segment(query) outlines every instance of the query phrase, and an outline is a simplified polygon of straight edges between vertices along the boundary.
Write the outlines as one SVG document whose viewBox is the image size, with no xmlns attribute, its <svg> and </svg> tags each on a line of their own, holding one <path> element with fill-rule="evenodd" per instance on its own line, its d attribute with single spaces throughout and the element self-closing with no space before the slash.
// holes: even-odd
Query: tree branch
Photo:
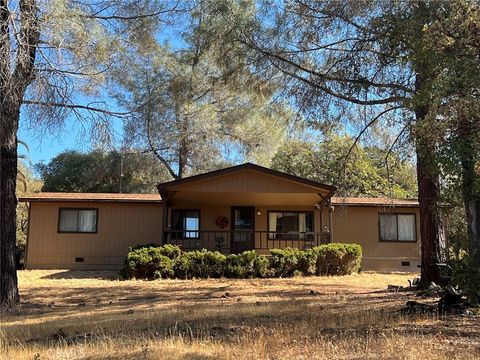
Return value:
<svg viewBox="0 0 480 360">
<path fill-rule="evenodd" d="M 319 78 L 323 80 L 331 81 L 335 81 L 341 83 L 346 83 L 373 87 L 378 88 L 388 88 L 403 91 L 409 93 L 413 90 L 405 86 L 399 84 L 391 83 L 377 83 L 366 78 L 362 78 L 354 79 L 339 77 L 330 76 L 324 73 L 321 73 L 312 69 L 309 69 L 295 62 L 280 55 L 264 49 L 257 46 L 244 40 L 239 40 L 243 43 L 248 46 L 253 48 L 269 58 L 273 58 L 277 60 L 295 68 L 301 71 L 309 74 Z M 287 71 L 280 67 L 277 67 L 282 71 Z"/>
<path fill-rule="evenodd" d="M 380 118 L 385 114 L 391 111 L 400 109 L 403 106 L 395 106 L 397 107 L 392 107 L 385 110 L 376 115 L 367 125 L 363 127 L 363 128 L 360 132 L 356 137 L 353 144 L 352 145 L 346 155 L 344 164 L 345 164 L 354 148 L 357 144 L 361 137 L 370 126 L 371 126 Z"/>
<path fill-rule="evenodd" d="M 272 65 L 281 71 L 293 78 L 305 83 L 318 89 L 338 99 L 344 100 L 358 105 L 382 105 L 401 102 L 405 100 L 406 98 L 402 96 L 393 96 L 385 98 L 373 100 L 362 100 L 355 97 L 340 94 L 334 91 L 330 88 L 311 81 L 300 76 L 294 73 L 288 71 L 277 66 L 276 64 L 272 63 Z"/>
<path fill-rule="evenodd" d="M 24 100 L 21 104 L 30 105 L 46 106 L 53 107 L 64 108 L 74 110 L 84 110 L 94 112 L 101 113 L 105 115 L 117 117 L 123 117 L 131 114 L 133 112 L 117 112 L 99 108 L 87 105 L 73 104 L 62 103 L 52 102 L 48 102 L 32 100 Z"/>
<path fill-rule="evenodd" d="M 155 17 L 167 13 L 177 11 L 183 11 L 177 9 L 178 5 L 179 5 L 180 1 L 178 0 L 175 4 L 171 9 L 162 10 L 155 12 L 129 16 L 123 15 L 104 15 L 106 16 L 99 15 L 104 9 L 99 12 L 95 14 L 80 14 L 77 16 L 84 18 L 100 20 L 109 20 L 126 21 L 137 20 L 151 17 Z"/>
<path fill-rule="evenodd" d="M 15 68 L 12 80 L 12 84 L 17 87 L 15 92 L 17 96 L 21 99 L 28 85 L 33 80 L 33 71 L 36 55 L 36 50 L 40 37 L 37 9 L 35 0 L 21 0 L 19 5 L 20 9 L 21 26 L 17 54 L 16 68 Z"/>
</svg>

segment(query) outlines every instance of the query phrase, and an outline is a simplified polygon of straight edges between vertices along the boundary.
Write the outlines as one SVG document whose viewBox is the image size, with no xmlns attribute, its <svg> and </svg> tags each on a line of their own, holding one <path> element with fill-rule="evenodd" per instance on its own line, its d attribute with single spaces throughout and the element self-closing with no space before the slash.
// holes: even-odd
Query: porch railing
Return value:
<svg viewBox="0 0 480 360">
<path fill-rule="evenodd" d="M 193 231 L 171 230 L 164 230 L 165 237 L 164 242 L 167 243 L 177 245 L 186 251 L 203 249 L 216 250 L 226 253 L 233 253 L 248 250 L 269 250 L 279 248 L 285 248 L 289 247 L 303 249 L 307 249 L 330 242 L 330 237 L 328 232 L 294 232 L 284 233 L 265 231 L 250 231 L 246 230 L 226 231 Z"/>
</svg>

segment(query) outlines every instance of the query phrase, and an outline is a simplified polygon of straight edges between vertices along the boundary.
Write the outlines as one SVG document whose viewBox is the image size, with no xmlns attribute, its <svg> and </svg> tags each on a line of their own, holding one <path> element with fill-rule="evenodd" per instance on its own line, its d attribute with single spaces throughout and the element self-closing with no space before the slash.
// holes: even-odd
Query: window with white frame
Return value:
<svg viewBox="0 0 480 360">
<path fill-rule="evenodd" d="M 97 227 L 98 209 L 72 208 L 60 208 L 59 213 L 58 231 L 68 233 L 93 233 L 97 232 Z"/>
<path fill-rule="evenodd" d="M 416 242 L 416 221 L 415 214 L 379 214 L 379 223 L 380 241 L 405 242 Z"/>
</svg>

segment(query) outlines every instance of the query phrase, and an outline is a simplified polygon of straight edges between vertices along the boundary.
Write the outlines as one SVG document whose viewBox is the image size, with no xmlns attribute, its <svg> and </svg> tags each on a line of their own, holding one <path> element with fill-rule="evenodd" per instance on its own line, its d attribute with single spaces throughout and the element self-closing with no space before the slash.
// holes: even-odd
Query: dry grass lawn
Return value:
<svg viewBox="0 0 480 360">
<path fill-rule="evenodd" d="M 441 316 L 404 317 L 398 311 L 413 294 L 406 292 L 393 293 L 384 291 L 388 284 L 407 285 L 407 280 L 414 275 L 369 273 L 340 277 L 313 277 L 286 279 L 230 280 L 226 279 L 202 280 L 118 281 L 112 272 L 37 271 L 19 271 L 19 278 L 22 304 L 15 313 L 2 314 L 0 322 L 0 357 L 6 359 L 282 359 L 480 359 L 480 317 Z"/>
</svg>

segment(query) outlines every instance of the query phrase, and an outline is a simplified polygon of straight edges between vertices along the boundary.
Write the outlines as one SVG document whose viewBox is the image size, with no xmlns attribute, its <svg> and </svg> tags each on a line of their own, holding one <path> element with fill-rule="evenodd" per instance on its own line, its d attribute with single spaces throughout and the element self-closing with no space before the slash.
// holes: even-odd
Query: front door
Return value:
<svg viewBox="0 0 480 360">
<path fill-rule="evenodd" d="M 248 250 L 253 250 L 255 247 L 255 239 L 254 235 L 255 223 L 255 208 L 253 207 L 237 206 L 232 208 L 231 224 L 232 238 L 231 253 L 239 253 Z"/>
</svg>

